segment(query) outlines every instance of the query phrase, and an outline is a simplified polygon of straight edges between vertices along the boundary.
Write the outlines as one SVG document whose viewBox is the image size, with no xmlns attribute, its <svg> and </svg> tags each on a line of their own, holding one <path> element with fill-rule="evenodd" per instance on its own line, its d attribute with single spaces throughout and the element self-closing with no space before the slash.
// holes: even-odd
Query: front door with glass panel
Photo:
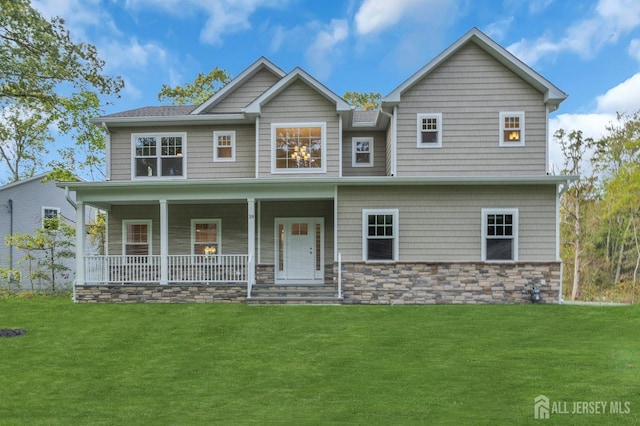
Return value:
<svg viewBox="0 0 640 426">
<path fill-rule="evenodd" d="M 276 282 L 282 283 L 295 281 L 302 282 L 323 282 L 324 258 L 323 248 L 324 240 L 324 234 L 323 218 L 280 218 L 275 220 L 276 241 L 275 256 Z"/>
</svg>

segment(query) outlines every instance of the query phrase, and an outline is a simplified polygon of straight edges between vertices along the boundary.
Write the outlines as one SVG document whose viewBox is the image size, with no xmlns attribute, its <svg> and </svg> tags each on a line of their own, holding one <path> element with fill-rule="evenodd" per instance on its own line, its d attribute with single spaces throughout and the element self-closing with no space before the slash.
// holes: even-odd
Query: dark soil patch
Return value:
<svg viewBox="0 0 640 426">
<path fill-rule="evenodd" d="M 22 329 L 0 329 L 0 337 L 14 337 L 21 336 L 26 334 L 26 330 Z"/>
</svg>

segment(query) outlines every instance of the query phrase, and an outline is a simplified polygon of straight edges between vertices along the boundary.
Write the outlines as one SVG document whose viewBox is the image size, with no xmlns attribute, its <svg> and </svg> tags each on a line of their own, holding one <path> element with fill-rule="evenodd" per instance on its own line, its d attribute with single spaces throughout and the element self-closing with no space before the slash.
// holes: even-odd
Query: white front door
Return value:
<svg viewBox="0 0 640 426">
<path fill-rule="evenodd" d="M 324 239 L 323 218 L 280 218 L 275 220 L 276 240 L 275 260 L 276 270 L 276 282 L 300 281 L 307 282 L 323 282 L 324 265 L 323 246 Z"/>
</svg>

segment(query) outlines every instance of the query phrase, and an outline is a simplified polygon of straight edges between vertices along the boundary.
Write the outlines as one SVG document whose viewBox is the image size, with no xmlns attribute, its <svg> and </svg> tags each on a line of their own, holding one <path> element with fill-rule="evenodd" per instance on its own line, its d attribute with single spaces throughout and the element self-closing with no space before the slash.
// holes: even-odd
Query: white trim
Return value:
<svg viewBox="0 0 640 426">
<path fill-rule="evenodd" d="M 393 118 L 392 116 L 393 124 L 392 145 L 392 149 L 391 153 L 392 157 L 391 170 L 391 176 L 396 177 L 398 176 L 397 163 L 397 128 L 398 107 L 394 105 L 393 112 Z"/>
<path fill-rule="evenodd" d="M 545 104 L 545 135 L 546 139 L 545 150 L 545 170 L 548 174 L 550 171 L 550 146 L 549 123 L 549 106 Z"/>
<path fill-rule="evenodd" d="M 333 216 L 334 238 L 334 262 L 338 260 L 338 239 L 339 235 L 338 230 L 338 187 L 336 184 L 334 191 L 334 207 Z"/>
<path fill-rule="evenodd" d="M 380 262 L 397 262 L 399 259 L 399 209 L 362 209 L 362 260 L 369 263 Z M 391 239 L 394 239 L 393 250 L 393 259 L 389 259 L 385 260 L 381 259 L 375 259 L 369 260 L 367 254 L 368 226 L 368 215 L 392 215 L 392 230 L 393 234 Z"/>
<path fill-rule="evenodd" d="M 338 115 L 338 148 L 339 146 L 338 153 L 338 177 L 343 177 L 343 139 L 342 134 L 343 136 L 343 130 L 342 115 Z"/>
<path fill-rule="evenodd" d="M 77 201 L 75 214 L 76 220 L 76 232 L 75 245 L 76 259 L 75 266 L 76 264 L 75 279 L 76 285 L 84 285 L 85 281 L 85 265 L 84 261 L 85 253 L 86 217 L 85 204 L 81 201 Z M 108 237 L 108 227 L 106 234 Z M 106 245 L 108 248 L 108 241 Z M 75 285 L 74 290 L 75 292 Z"/>
<path fill-rule="evenodd" d="M 152 241 L 152 219 L 122 219 L 122 248 L 121 252 L 123 256 L 126 255 L 127 235 L 127 226 L 131 224 L 143 224 L 147 225 L 147 238 L 148 252 L 148 256 L 152 256 L 152 250 L 153 246 Z"/>
<path fill-rule="evenodd" d="M 525 111 L 500 111 L 499 114 L 499 147 L 520 147 L 525 146 Z M 504 139 L 504 134 L 506 130 L 504 124 L 505 118 L 510 118 L 513 117 L 517 117 L 519 120 L 519 133 L 520 140 L 516 142 L 506 141 Z"/>
<path fill-rule="evenodd" d="M 224 131 L 213 131 L 213 162 L 235 162 L 236 148 L 236 130 L 226 130 Z M 231 142 L 230 149 L 231 147 L 231 157 L 219 157 L 218 151 L 219 147 L 218 143 L 221 136 L 230 136 Z"/>
<path fill-rule="evenodd" d="M 374 167 L 374 137 L 359 137 L 355 136 L 357 137 L 352 137 L 351 152 L 352 150 L 352 167 Z M 357 153 L 369 153 L 369 163 L 357 163 Z M 357 144 L 360 142 L 368 142 L 369 146 L 369 150 L 366 152 L 361 152 L 357 151 Z"/>
<path fill-rule="evenodd" d="M 168 266 L 169 244 L 169 227 L 168 204 L 166 199 L 159 200 L 160 218 L 160 285 L 168 285 Z"/>
<path fill-rule="evenodd" d="M 442 148 L 442 113 L 416 113 L 417 120 L 416 124 L 417 136 L 416 143 L 417 141 L 417 148 Z M 436 133 L 436 143 L 423 143 L 422 140 L 422 121 L 425 119 L 436 119 Z"/>
<path fill-rule="evenodd" d="M 209 224 L 216 224 L 216 242 L 206 242 L 209 243 L 213 243 L 217 245 L 217 250 L 216 254 L 222 254 L 222 219 L 205 218 L 207 219 L 191 219 L 190 226 L 190 251 L 191 255 L 195 255 L 194 248 L 195 243 L 196 245 L 195 236 L 195 225 L 204 223 Z"/>
<path fill-rule="evenodd" d="M 326 122 L 293 122 L 289 123 L 271 123 L 271 174 L 283 174 L 302 173 L 307 174 L 322 173 L 326 173 L 327 150 L 326 137 Z M 279 128 L 298 128 L 321 127 L 321 168 L 306 168 L 278 169 L 276 161 L 276 129 Z"/>
<path fill-rule="evenodd" d="M 318 283 L 324 283 L 325 253 L 325 225 L 323 217 L 293 217 L 289 218 L 277 217 L 274 220 L 274 279 L 276 284 L 281 283 L 300 281 Z M 287 257 L 288 259 L 287 246 L 287 235 L 289 231 L 289 226 L 297 222 L 309 224 L 309 232 L 313 232 L 313 266 L 313 278 L 306 279 L 296 278 L 291 278 L 287 276 L 288 270 Z M 283 225 L 284 229 L 283 262 L 283 271 L 279 271 L 279 241 L 278 229 L 279 225 Z M 315 230 L 317 225 L 320 225 L 320 260 L 319 269 L 316 269 L 316 257 L 317 253 L 316 248 Z"/>
<path fill-rule="evenodd" d="M 481 261 L 486 262 L 518 262 L 519 231 L 519 210 L 516 208 L 482 208 L 481 213 Z M 503 260 L 487 260 L 486 255 L 487 225 L 487 216 L 492 214 L 501 215 L 501 214 L 508 215 L 512 215 L 513 219 L 512 228 L 512 234 L 511 238 L 513 241 L 513 259 Z"/>
<path fill-rule="evenodd" d="M 560 233 L 560 224 L 561 220 L 560 215 L 560 199 L 562 193 L 560 189 L 561 184 L 556 184 L 556 192 L 555 209 L 556 207 L 555 216 L 555 247 L 556 261 L 562 262 L 560 251 L 560 242 L 561 238 Z"/>
<path fill-rule="evenodd" d="M 260 117 L 256 117 L 255 126 L 255 178 L 257 179 L 259 178 L 260 156 Z"/>
<path fill-rule="evenodd" d="M 140 133 L 131 133 L 131 180 L 183 180 L 187 178 L 187 132 L 140 132 Z M 157 138 L 156 154 L 155 157 L 157 161 L 156 165 L 157 169 L 157 176 L 136 176 L 136 146 L 135 142 L 137 137 L 153 137 Z M 161 173 L 162 166 L 161 161 L 162 156 L 161 155 L 162 143 L 160 139 L 164 137 L 182 137 L 182 156 L 177 158 L 182 158 L 182 175 L 176 176 L 162 176 Z M 155 158 L 150 156 L 146 158 Z M 175 158 L 174 156 L 166 158 Z"/>
</svg>

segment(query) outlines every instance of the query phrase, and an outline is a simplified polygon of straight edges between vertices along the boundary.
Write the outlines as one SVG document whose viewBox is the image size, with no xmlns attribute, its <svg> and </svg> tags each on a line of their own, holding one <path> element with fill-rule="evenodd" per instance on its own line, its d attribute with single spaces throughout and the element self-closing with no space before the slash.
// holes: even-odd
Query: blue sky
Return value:
<svg viewBox="0 0 640 426">
<path fill-rule="evenodd" d="M 34 5 L 45 16 L 62 16 L 75 39 L 94 44 L 107 64 L 106 72 L 124 77 L 126 85 L 121 97 L 105 109 L 107 113 L 158 104 L 157 93 L 163 83 L 174 85 L 193 81 L 198 72 L 207 72 L 217 65 L 235 76 L 261 56 L 265 56 L 287 72 L 299 65 L 340 96 L 347 90 L 380 92 L 384 96 L 472 27 L 477 27 L 570 95 L 552 116 L 550 123 L 551 131 L 559 128 L 583 130 L 587 136 L 600 137 L 617 112 L 632 112 L 640 109 L 640 0 L 630 0 L 319 0 L 33 0 Z M 551 152 L 552 163 L 561 163 L 555 146 Z"/>
</svg>

